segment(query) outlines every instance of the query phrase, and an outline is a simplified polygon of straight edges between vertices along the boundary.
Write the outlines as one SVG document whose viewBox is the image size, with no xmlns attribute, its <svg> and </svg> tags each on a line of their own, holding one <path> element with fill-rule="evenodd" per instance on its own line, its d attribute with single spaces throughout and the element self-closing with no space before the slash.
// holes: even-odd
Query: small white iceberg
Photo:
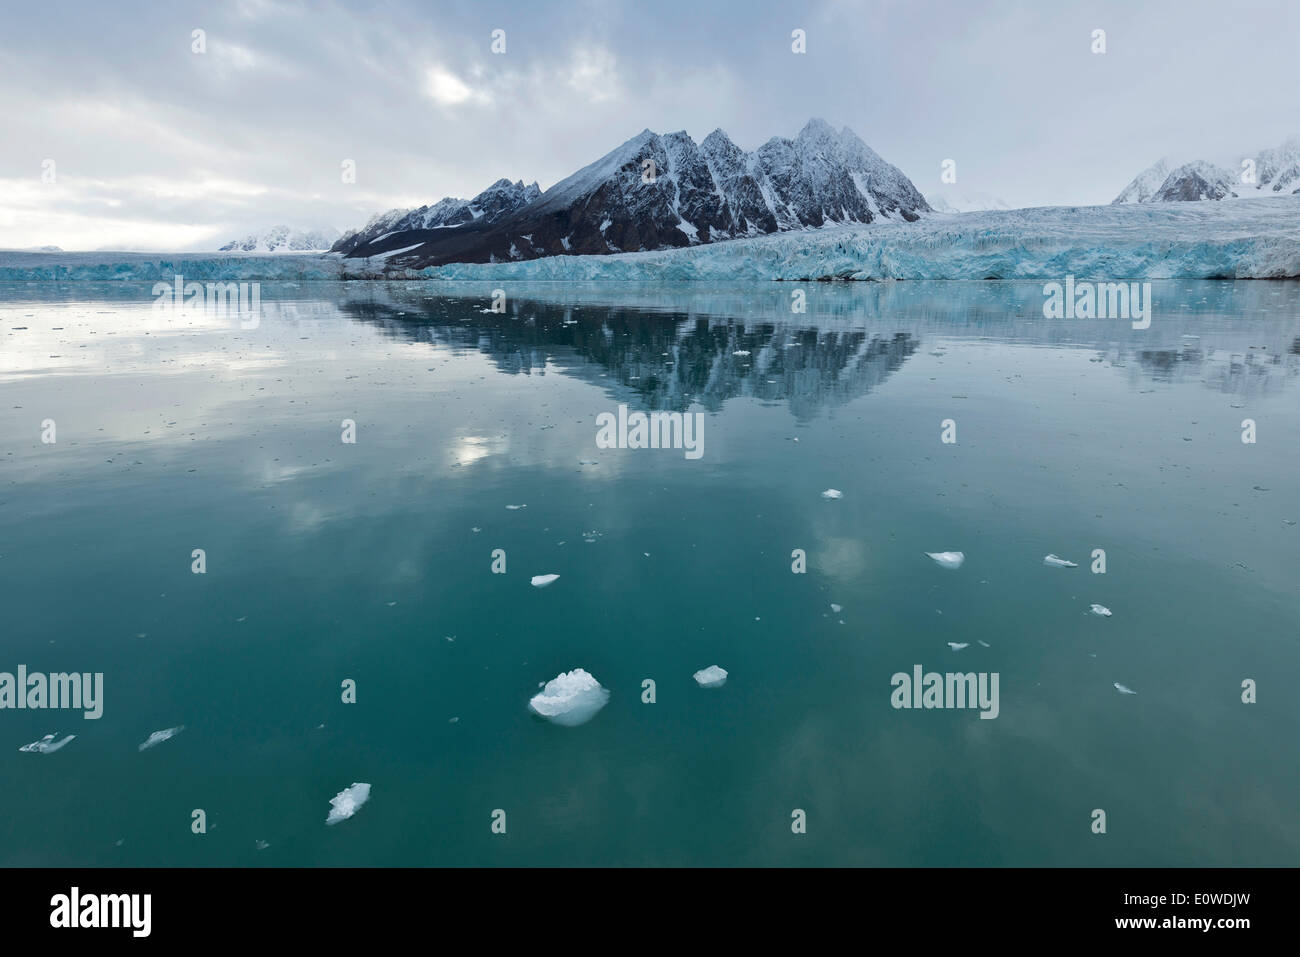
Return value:
<svg viewBox="0 0 1300 957">
<path fill-rule="evenodd" d="M 147 740 L 138 746 L 138 750 L 142 752 L 147 749 L 154 747 L 164 742 L 184 730 L 184 725 L 153 732 Z"/>
<path fill-rule="evenodd" d="M 71 734 L 58 741 L 54 741 L 56 734 L 47 734 L 40 740 L 18 748 L 19 752 L 31 752 L 45 754 L 52 753 L 59 750 L 75 738 L 76 734 Z"/>
<path fill-rule="evenodd" d="M 726 682 L 729 672 L 716 665 L 712 665 L 694 673 L 693 678 L 701 688 L 709 689 L 722 687 Z"/>
<path fill-rule="evenodd" d="M 957 651 L 967 648 L 970 643 L 948 642 L 948 644 L 952 650 Z"/>
<path fill-rule="evenodd" d="M 1053 554 L 1049 554 L 1043 558 L 1043 565 L 1058 567 L 1078 567 L 1076 563 L 1063 559 Z"/>
<path fill-rule="evenodd" d="M 519 510 L 527 507 L 526 503 L 517 505 L 513 504 L 508 504 L 505 506 L 507 510 Z"/>
<path fill-rule="evenodd" d="M 1115 681 L 1114 686 L 1119 693 L 1134 695 L 1138 693 L 1124 685 Z"/>
<path fill-rule="evenodd" d="M 558 574 L 545 574 L 531 577 L 531 586 L 541 588 L 548 586 L 560 577 Z"/>
<path fill-rule="evenodd" d="M 842 606 L 835 603 L 831 603 L 830 607 L 833 613 L 838 613 L 842 611 Z"/>
<path fill-rule="evenodd" d="M 330 800 L 331 808 L 326 821 L 326 825 L 333 825 L 351 817 L 367 802 L 370 796 L 371 787 L 370 783 L 353 783 L 350 787 L 342 791 Z"/>
<path fill-rule="evenodd" d="M 829 500 L 836 500 L 842 498 L 842 491 L 831 488 L 826 490 L 821 493 L 821 498 Z"/>
<path fill-rule="evenodd" d="M 924 553 L 936 563 L 944 568 L 954 570 L 960 568 L 965 559 L 964 553 L 959 551 L 946 552 Z"/>
<path fill-rule="evenodd" d="M 1098 616 L 1105 617 L 1109 617 L 1113 615 L 1110 609 L 1099 604 L 1093 603 L 1091 606 L 1091 613 Z"/>
<path fill-rule="evenodd" d="M 530 700 L 529 707 L 533 712 L 557 724 L 568 727 L 580 725 L 588 721 L 607 704 L 611 693 L 581 667 L 567 673 L 562 673 L 542 686 L 542 690 Z"/>
</svg>

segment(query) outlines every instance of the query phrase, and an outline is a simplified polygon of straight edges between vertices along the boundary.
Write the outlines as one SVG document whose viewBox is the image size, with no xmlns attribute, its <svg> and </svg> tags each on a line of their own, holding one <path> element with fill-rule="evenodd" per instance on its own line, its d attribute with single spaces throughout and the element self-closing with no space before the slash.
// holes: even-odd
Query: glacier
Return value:
<svg viewBox="0 0 1300 957">
<path fill-rule="evenodd" d="M 596 256 L 562 256 L 519 262 L 488 264 L 449 264 L 420 271 L 431 278 L 475 280 L 659 280 L 682 281 L 770 280 L 913 280 L 1050 279 L 1072 275 L 1125 279 L 1291 278 L 1300 276 L 1300 197 L 1219 204 L 1136 205 L 1087 207 L 1052 207 L 925 216 L 918 223 L 882 222 L 805 230 L 681 249 Z"/>
<path fill-rule="evenodd" d="M 143 281 L 171 280 L 178 273 L 196 281 L 390 279 L 561 281 L 965 280 L 986 279 L 1058 280 L 1068 275 L 1114 279 L 1271 279 L 1300 277 L 1300 196 L 1218 203 L 1135 204 L 1083 207 L 1051 207 L 925 215 L 917 222 L 879 222 L 830 226 L 674 249 L 606 255 L 560 256 L 501 263 L 460 263 L 416 269 L 399 267 L 380 258 L 344 259 L 337 254 L 297 255 L 0 252 L 0 281 L 128 280 Z"/>
</svg>

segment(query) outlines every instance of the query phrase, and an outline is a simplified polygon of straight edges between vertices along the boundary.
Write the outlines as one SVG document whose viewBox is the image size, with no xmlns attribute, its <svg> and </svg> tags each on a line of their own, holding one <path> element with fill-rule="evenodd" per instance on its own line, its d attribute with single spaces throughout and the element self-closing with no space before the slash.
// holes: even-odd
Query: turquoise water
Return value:
<svg viewBox="0 0 1300 957">
<path fill-rule="evenodd" d="M 105 713 L 0 710 L 0 863 L 7 865 L 1300 865 L 1296 736 L 1300 726 L 1300 525 L 1300 283 L 1155 283 L 1155 321 L 1144 331 L 1121 321 L 1044 321 L 1041 283 L 808 284 L 806 313 L 790 312 L 792 285 L 510 285 L 504 315 L 492 313 L 489 284 L 264 284 L 257 328 L 199 310 L 159 314 L 147 284 L 0 284 L 0 596 L 4 610 L 2 670 L 103 672 Z M 891 707 L 891 676 L 917 666 L 1000 675 L 1000 714 Z M 596 416 L 619 408 L 702 413 L 704 451 L 597 448 Z M 556 727 L 527 710 L 539 683 L 581 666 L 612 692 L 607 706 L 582 727 Z M 372 784 L 371 800 L 349 820 L 328 828 L 329 799 L 355 781 Z M 55 754 L 18 752 L 50 731 L 79 736 Z M 700 690 L 691 674 L 714 663 L 730 672 L 723 689 Z M 960 570 L 940 569 L 924 552 L 964 551 Z M 181 724 L 185 731 L 141 753 L 149 733 Z M 1243 680 L 1258 682 L 1258 703 L 1241 703 Z M 807 573 L 792 574 L 792 550 L 806 551 Z M 1106 574 L 1092 574 L 1092 550 L 1105 549 Z M 193 549 L 206 551 L 206 574 L 191 573 Z M 506 574 L 492 574 L 493 549 L 505 549 Z M 207 833 L 192 833 L 192 810 L 205 810 Z M 1091 833 L 1095 808 L 1106 811 L 1107 833 Z M 341 442 L 343 419 L 356 422 L 356 444 Z M 806 812 L 807 833 L 791 832 L 793 810 Z M 1245 418 L 1256 421 L 1257 442 L 1240 441 Z M 356 704 L 341 701 L 343 680 L 356 681 Z M 492 833 L 494 810 L 506 811 L 506 834 Z M 656 681 L 656 702 L 642 703 L 643 680 Z M 1079 567 L 1044 567 L 1048 552 Z"/>
</svg>

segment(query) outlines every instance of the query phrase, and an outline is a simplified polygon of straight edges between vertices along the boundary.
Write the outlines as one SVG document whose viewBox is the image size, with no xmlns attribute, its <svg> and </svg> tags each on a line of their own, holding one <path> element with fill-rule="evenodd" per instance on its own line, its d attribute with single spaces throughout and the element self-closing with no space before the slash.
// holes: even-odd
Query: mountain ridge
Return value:
<svg viewBox="0 0 1300 957">
<path fill-rule="evenodd" d="M 543 192 L 500 179 L 489 191 L 508 184 L 513 190 L 496 213 L 449 221 L 428 212 L 468 201 L 447 200 L 411 211 L 389 211 L 348 234 L 331 249 L 348 257 L 384 256 L 395 265 L 422 267 L 457 262 L 506 262 L 569 254 L 600 254 L 674 248 L 797 229 L 889 219 L 912 221 L 933 210 L 909 179 L 845 127 L 838 131 L 825 121 L 814 117 L 793 139 L 773 137 L 752 152 L 743 151 L 719 128 L 698 144 L 683 130 L 661 135 L 647 128 Z"/>
<path fill-rule="evenodd" d="M 1166 157 L 1138 175 L 1112 200 L 1112 205 L 1142 203 L 1237 199 L 1300 194 L 1300 138 L 1291 137 L 1276 147 L 1260 150 L 1247 159 L 1253 161 L 1254 182 L 1246 182 L 1245 160 L 1235 169 L 1198 158 L 1174 167 Z"/>
<path fill-rule="evenodd" d="M 338 231 L 330 228 L 318 229 L 294 229 L 286 225 L 278 224 L 260 232 L 230 241 L 219 247 L 217 251 L 262 252 L 305 252 L 330 250 L 339 238 Z"/>
</svg>

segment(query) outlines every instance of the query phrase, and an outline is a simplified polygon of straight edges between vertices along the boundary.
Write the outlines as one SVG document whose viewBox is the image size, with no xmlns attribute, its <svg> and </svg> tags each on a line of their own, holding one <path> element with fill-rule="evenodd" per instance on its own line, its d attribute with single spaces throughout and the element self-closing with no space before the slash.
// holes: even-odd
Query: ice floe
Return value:
<svg viewBox="0 0 1300 957">
<path fill-rule="evenodd" d="M 40 740 L 23 746 L 17 749 L 21 752 L 31 752 L 45 754 L 56 752 L 62 748 L 75 738 L 76 734 L 70 734 L 55 742 L 56 734 L 47 734 Z"/>
<path fill-rule="evenodd" d="M 1077 567 L 1077 563 L 1072 562 L 1061 558 L 1053 554 L 1049 554 L 1043 558 L 1043 565 L 1058 567 Z"/>
<path fill-rule="evenodd" d="M 1138 693 L 1124 685 L 1115 681 L 1114 686 L 1119 693 L 1134 695 Z"/>
<path fill-rule="evenodd" d="M 580 667 L 567 673 L 561 673 L 555 678 L 542 685 L 542 690 L 530 700 L 529 707 L 533 712 L 557 724 L 568 727 L 580 725 L 588 721 L 607 704 L 610 694 L 593 676 Z"/>
<path fill-rule="evenodd" d="M 959 569 L 964 562 L 965 557 L 963 552 L 957 551 L 948 552 L 924 553 L 936 563 L 942 567 L 948 569 Z"/>
<path fill-rule="evenodd" d="M 694 673 L 693 678 L 701 688 L 711 689 L 721 687 L 726 683 L 728 672 L 717 665 L 712 665 Z"/>
<path fill-rule="evenodd" d="M 1103 617 L 1109 617 L 1113 615 L 1110 609 L 1099 604 L 1093 603 L 1090 608 L 1092 614 Z"/>
<path fill-rule="evenodd" d="M 561 577 L 557 574 L 544 574 L 531 577 L 531 585 L 538 588 L 546 587 Z"/>
<path fill-rule="evenodd" d="M 967 648 L 970 643 L 948 642 L 948 644 L 952 650 L 957 651 Z"/>
<path fill-rule="evenodd" d="M 833 613 L 838 613 L 842 611 L 842 606 L 835 603 L 831 603 L 830 607 Z"/>
<path fill-rule="evenodd" d="M 370 783 L 353 783 L 350 787 L 345 789 L 330 800 L 331 810 L 327 816 L 326 825 L 336 824 L 353 816 L 368 800 L 370 796 L 371 787 Z"/>
<path fill-rule="evenodd" d="M 138 750 L 142 752 L 147 749 L 154 747 L 168 740 L 185 729 L 184 725 L 153 732 L 146 740 L 138 746 Z"/>
<path fill-rule="evenodd" d="M 821 492 L 821 498 L 829 500 L 834 500 L 842 498 L 843 493 L 839 490 L 830 488 Z"/>
</svg>

